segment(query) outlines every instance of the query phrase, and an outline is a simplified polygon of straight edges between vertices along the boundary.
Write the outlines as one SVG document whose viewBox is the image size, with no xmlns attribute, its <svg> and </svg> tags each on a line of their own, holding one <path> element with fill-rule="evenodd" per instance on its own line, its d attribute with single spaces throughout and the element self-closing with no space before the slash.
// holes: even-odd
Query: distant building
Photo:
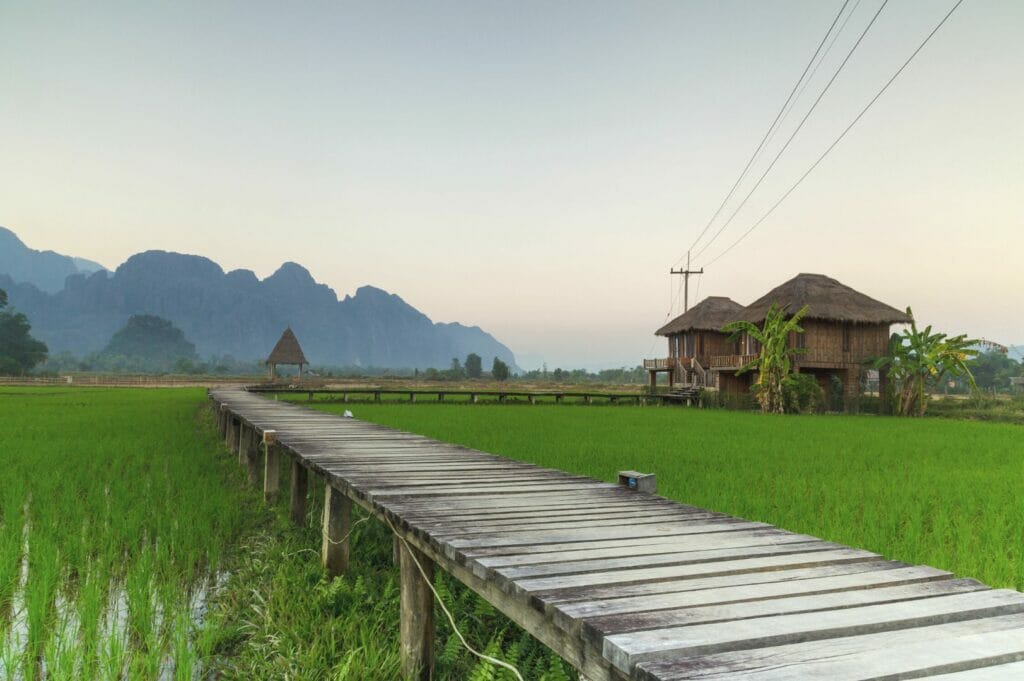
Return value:
<svg viewBox="0 0 1024 681">
<path fill-rule="evenodd" d="M 760 351 L 757 341 L 745 334 L 733 343 L 721 329 L 727 322 L 741 320 L 761 324 L 773 302 L 792 314 L 807 305 L 808 311 L 801 324 L 804 333 L 790 335 L 790 346 L 803 349 L 793 359 L 794 371 L 813 374 L 826 389 L 832 375 L 837 376 L 843 383 L 844 395 L 850 403 L 860 394 L 862 381 L 870 360 L 884 355 L 888 349 L 890 324 L 910 323 L 910 317 L 904 312 L 867 296 L 827 276 L 816 274 L 801 274 L 774 289 L 747 307 L 742 307 L 727 298 L 708 298 L 657 331 L 657 335 L 668 336 L 669 358 L 644 361 L 653 385 L 658 371 L 670 371 L 670 382 L 737 393 L 748 391 L 756 372 L 739 373 Z"/>
<path fill-rule="evenodd" d="M 303 367 L 309 364 L 293 331 L 288 326 L 266 360 L 269 370 L 270 379 L 274 380 L 277 376 L 277 365 L 298 365 L 299 379 L 302 375 Z"/>
</svg>

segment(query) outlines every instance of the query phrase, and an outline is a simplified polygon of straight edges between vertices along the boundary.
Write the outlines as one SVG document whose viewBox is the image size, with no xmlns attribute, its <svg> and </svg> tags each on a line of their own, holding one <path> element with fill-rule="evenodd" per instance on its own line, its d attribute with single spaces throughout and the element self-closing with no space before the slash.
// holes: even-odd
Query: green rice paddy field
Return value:
<svg viewBox="0 0 1024 681">
<path fill-rule="evenodd" d="M 490 452 L 613 482 L 619 469 L 656 473 L 660 495 L 876 552 L 894 559 L 936 566 L 1001 587 L 1024 588 L 1024 428 L 1016 425 L 950 420 L 899 419 L 862 415 L 775 416 L 722 410 L 544 405 L 313 404 L 327 411 L 353 410 L 357 417 Z"/>
<path fill-rule="evenodd" d="M 313 485 L 305 528 L 287 522 L 285 500 L 268 509 L 216 435 L 202 389 L 22 389 L 0 389 L 0 679 L 352 679 L 382 681 L 398 678 L 398 588 L 388 532 L 377 522 L 355 526 L 351 570 L 344 578 L 327 581 L 318 561 L 322 489 Z M 1003 587 L 1024 588 L 1024 429 L 1018 426 L 946 420 L 899 420 L 862 416 L 764 417 L 756 414 L 671 408 L 440 404 L 315 404 L 328 411 L 354 410 L 356 416 L 497 453 L 610 480 L 624 467 L 657 473 L 660 494 L 875 551 L 909 562 L 932 564 Z M 459 584 L 439 574 L 437 586 L 473 645 L 515 663 L 531 681 L 575 678 L 560 660 Z M 508 679 L 462 651 L 443 617 L 438 616 L 438 679 Z"/>
</svg>

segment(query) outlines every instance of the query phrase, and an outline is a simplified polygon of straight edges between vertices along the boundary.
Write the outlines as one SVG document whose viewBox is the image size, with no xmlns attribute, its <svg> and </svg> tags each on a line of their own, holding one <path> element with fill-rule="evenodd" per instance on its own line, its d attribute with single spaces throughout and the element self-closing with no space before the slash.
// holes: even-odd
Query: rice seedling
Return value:
<svg viewBox="0 0 1024 681">
<path fill-rule="evenodd" d="M 1000 587 L 1024 589 L 1024 507 L 1018 501 L 1024 485 L 1024 433 L 1018 425 L 939 419 L 899 419 L 870 416 L 767 416 L 753 413 L 675 408 L 630 408 L 475 405 L 364 405 L 354 410 L 357 417 L 491 452 L 609 481 L 623 468 L 657 473 L 659 495 L 874 551 L 895 559 L 932 565 Z M 346 405 L 314 403 L 316 408 L 337 413 Z"/>
</svg>

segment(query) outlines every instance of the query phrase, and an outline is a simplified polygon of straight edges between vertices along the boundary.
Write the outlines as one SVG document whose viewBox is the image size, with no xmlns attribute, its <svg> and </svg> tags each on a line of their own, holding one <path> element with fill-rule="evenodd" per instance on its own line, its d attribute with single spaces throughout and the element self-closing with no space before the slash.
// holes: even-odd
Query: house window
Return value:
<svg viewBox="0 0 1024 681">
<path fill-rule="evenodd" d="M 804 349 L 807 347 L 806 342 L 806 332 L 802 333 L 796 333 L 795 343 L 795 347 L 799 349 Z"/>
<path fill-rule="evenodd" d="M 851 348 L 851 331 L 849 325 L 844 325 L 842 329 L 842 348 L 844 352 L 849 352 Z"/>
</svg>

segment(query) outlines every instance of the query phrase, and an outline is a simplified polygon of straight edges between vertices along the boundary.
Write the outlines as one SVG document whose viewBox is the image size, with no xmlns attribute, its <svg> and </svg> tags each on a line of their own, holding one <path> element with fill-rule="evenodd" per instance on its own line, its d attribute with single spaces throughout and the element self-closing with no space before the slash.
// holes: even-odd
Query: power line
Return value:
<svg viewBox="0 0 1024 681">
<path fill-rule="evenodd" d="M 831 33 L 851 0 L 845 0 L 828 30 L 819 43 L 813 55 L 790 92 L 786 100 L 775 117 L 762 139 L 724 199 L 693 243 L 688 251 L 692 251 L 700 241 L 733 195 L 741 182 L 758 156 L 783 116 L 794 96 Z M 681 262 L 683 255 L 676 263 Z"/>
<path fill-rule="evenodd" d="M 742 241 L 775 211 L 775 210 L 829 154 L 859 121 L 905 69 L 959 7 L 964 0 L 958 0 L 922 42 L 852 121 L 818 158 L 782 196 L 752 226 L 727 248 L 706 264 L 711 265 L 729 252 Z"/>
<path fill-rule="evenodd" d="M 874 24 L 881 13 L 887 5 L 889 0 L 884 0 L 843 60 L 802 119 L 755 184 L 725 222 L 721 226 L 709 242 L 704 245 L 694 256 L 698 257 L 709 248 L 729 225 L 759 187 L 797 135 L 835 81 Z"/>
<path fill-rule="evenodd" d="M 839 28 L 834 34 L 825 51 L 818 60 L 791 103 L 789 108 L 783 115 L 783 122 L 800 99 L 814 78 L 820 68 L 825 62 L 834 47 L 840 36 L 845 30 L 850 20 L 857 12 L 862 0 L 857 0 L 846 16 Z M 778 133 L 782 126 L 780 121 L 780 125 L 773 131 L 766 144 L 770 144 Z"/>
</svg>

